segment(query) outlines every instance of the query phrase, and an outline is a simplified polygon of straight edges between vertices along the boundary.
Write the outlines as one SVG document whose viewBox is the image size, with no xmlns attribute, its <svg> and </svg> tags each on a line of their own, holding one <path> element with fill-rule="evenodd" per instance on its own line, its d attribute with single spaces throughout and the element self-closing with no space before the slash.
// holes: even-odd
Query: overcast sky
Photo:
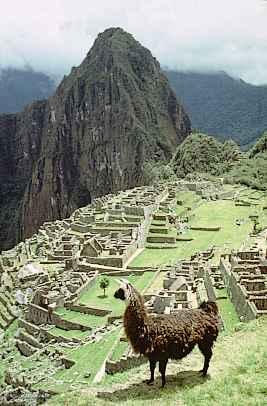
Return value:
<svg viewBox="0 0 267 406">
<path fill-rule="evenodd" d="M 112 26 L 119 26 L 130 32 L 157 57 L 162 66 L 184 70 L 224 70 L 233 75 L 255 84 L 267 83 L 267 1 L 261 0 L 98 0 L 6 0 L 2 0 L 1 9 L 0 40 L 0 66 L 12 66 L 21 67 L 28 65 L 37 70 L 45 71 L 51 74 L 61 75 L 69 72 L 71 67 L 79 65 L 91 46 L 98 33 Z"/>
</svg>

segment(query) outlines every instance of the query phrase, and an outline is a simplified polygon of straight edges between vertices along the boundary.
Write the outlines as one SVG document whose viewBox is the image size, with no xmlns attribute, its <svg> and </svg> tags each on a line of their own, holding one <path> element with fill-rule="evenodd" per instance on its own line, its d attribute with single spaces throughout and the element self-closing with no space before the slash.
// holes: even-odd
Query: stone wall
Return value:
<svg viewBox="0 0 267 406">
<path fill-rule="evenodd" d="M 39 333 L 40 331 L 39 327 L 38 327 L 31 323 L 27 321 L 20 318 L 18 321 L 18 327 L 24 328 L 28 333 L 34 335 Z"/>
<path fill-rule="evenodd" d="M 191 230 L 206 231 L 220 231 L 221 227 L 220 226 L 214 227 L 203 227 L 195 226 L 191 226 L 190 228 Z"/>
<path fill-rule="evenodd" d="M 42 337 L 43 338 L 49 341 L 51 340 L 55 340 L 60 343 L 60 342 L 67 343 L 72 343 L 74 342 L 78 344 L 81 344 L 81 340 L 78 339 L 74 337 L 73 338 L 69 338 L 62 335 L 55 335 L 53 334 L 48 330 L 41 327 L 40 329 Z"/>
<path fill-rule="evenodd" d="M 72 330 L 91 331 L 92 329 L 93 328 L 86 326 L 82 325 L 78 323 L 63 319 L 61 316 L 55 313 L 52 314 L 52 315 L 50 324 L 54 324 L 55 326 L 65 330 Z"/>
<path fill-rule="evenodd" d="M 49 312 L 45 309 L 32 303 L 28 305 L 28 310 L 26 314 L 26 320 L 37 325 L 46 324 L 52 324 L 56 326 L 65 330 L 79 330 L 84 331 L 91 330 L 91 328 L 62 318 L 57 313 Z"/>
<path fill-rule="evenodd" d="M 80 296 L 83 292 L 94 286 L 95 283 L 97 279 L 98 273 L 98 271 L 94 271 L 95 273 L 95 275 L 91 277 L 78 289 L 77 290 L 74 295 L 75 297 L 76 298 Z"/>
<path fill-rule="evenodd" d="M 33 347 L 35 347 L 36 349 L 40 349 L 44 347 L 43 346 L 35 337 L 30 334 L 29 334 L 23 329 L 21 329 L 18 331 L 18 335 L 17 339 L 22 341 L 26 342 Z"/>
<path fill-rule="evenodd" d="M 121 359 L 117 361 L 107 360 L 106 363 L 105 368 L 105 372 L 109 374 L 113 374 L 118 372 L 122 372 L 127 370 L 138 366 L 147 362 L 147 358 L 143 356 L 136 356 L 132 355 L 130 356 L 122 357 Z"/>
<path fill-rule="evenodd" d="M 76 304 L 67 304 L 66 307 L 68 309 L 82 313 L 87 314 L 103 317 L 106 316 L 111 313 L 111 310 L 107 310 L 89 307 L 83 304 L 79 303 L 74 303 Z"/>
<path fill-rule="evenodd" d="M 146 207 L 144 213 L 145 217 L 144 220 L 141 224 L 138 231 L 139 235 L 138 236 L 138 248 L 144 248 L 146 241 L 147 234 L 148 234 L 151 222 L 151 216 L 156 207 L 152 206 L 154 207 Z"/>
<path fill-rule="evenodd" d="M 213 286 L 212 280 L 211 278 L 208 270 L 205 270 L 204 275 L 204 282 L 207 293 L 208 298 L 209 300 L 216 301 L 216 294 L 215 290 Z"/>
<path fill-rule="evenodd" d="M 27 342 L 17 339 L 16 342 L 16 344 L 18 348 L 23 355 L 28 357 L 29 356 L 33 355 L 36 351 L 36 348 L 31 346 Z"/>
<path fill-rule="evenodd" d="M 75 365 L 75 361 L 67 358 L 66 357 L 62 357 L 61 360 L 65 368 L 68 369 Z"/>
<path fill-rule="evenodd" d="M 247 300 L 245 288 L 237 282 L 235 278 L 232 274 L 231 269 L 227 265 L 227 264 L 223 258 L 221 258 L 220 263 L 220 268 L 226 289 L 229 297 L 233 304 L 238 315 L 242 321 L 249 321 L 255 319 L 257 316 L 257 309 L 254 303 Z"/>
<path fill-rule="evenodd" d="M 161 235 L 163 236 L 157 235 L 149 235 L 147 238 L 147 242 L 150 243 L 154 243 L 165 244 L 163 243 L 170 244 L 175 244 L 176 242 L 176 236 L 169 236 Z"/>
<path fill-rule="evenodd" d="M 123 256 L 119 255 L 113 256 L 109 255 L 111 256 L 101 257 L 102 256 L 96 257 L 86 257 L 88 263 L 114 267 L 121 268 L 123 267 Z"/>
<path fill-rule="evenodd" d="M 49 313 L 47 312 L 49 311 L 39 306 L 32 303 L 30 304 L 29 304 L 27 313 L 26 314 L 26 320 L 31 322 L 37 325 L 44 324 L 48 324 L 51 322 Z"/>
</svg>

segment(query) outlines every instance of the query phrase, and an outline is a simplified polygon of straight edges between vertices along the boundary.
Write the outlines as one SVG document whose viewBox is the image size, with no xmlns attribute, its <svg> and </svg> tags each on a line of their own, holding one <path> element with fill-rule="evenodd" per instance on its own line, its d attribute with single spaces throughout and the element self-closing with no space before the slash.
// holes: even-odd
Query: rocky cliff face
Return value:
<svg viewBox="0 0 267 406">
<path fill-rule="evenodd" d="M 46 101 L 33 103 L 20 114 L 0 116 L 0 147 L 4 152 L 0 158 L 0 172 L 1 187 L 0 218 L 1 246 L 5 248 L 32 234 L 44 221 L 54 219 L 67 217 L 75 208 L 87 204 L 95 197 L 122 189 L 133 187 L 142 183 L 143 163 L 145 159 L 168 160 L 190 131 L 190 122 L 182 107 L 178 103 L 156 59 L 129 34 L 118 28 L 112 28 L 99 35 L 87 56 L 78 68 L 73 68 L 69 76 L 64 78 L 53 96 Z"/>
</svg>

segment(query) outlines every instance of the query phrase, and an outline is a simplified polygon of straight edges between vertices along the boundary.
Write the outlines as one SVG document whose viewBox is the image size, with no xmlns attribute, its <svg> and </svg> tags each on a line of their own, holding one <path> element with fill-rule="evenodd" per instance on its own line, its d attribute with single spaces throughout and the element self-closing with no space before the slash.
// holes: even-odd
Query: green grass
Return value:
<svg viewBox="0 0 267 406">
<path fill-rule="evenodd" d="M 5 358 L 0 360 L 0 384 L 2 384 L 4 380 L 5 371 L 14 365 L 13 363 L 16 362 L 18 368 L 17 372 L 19 373 L 24 369 L 27 375 L 29 372 L 29 370 L 38 370 L 42 371 L 51 368 L 51 360 L 44 354 L 41 356 L 42 360 L 39 364 L 33 357 L 26 357 L 21 354 L 15 345 L 14 336 L 18 328 L 18 322 L 16 319 L 8 328 L 4 333 L 4 337 L 3 340 L 0 340 L 0 354 L 9 347 L 9 351 Z M 8 346 L 1 347 L 3 343 L 8 343 Z M 12 363 L 9 361 L 12 360 Z"/>
<path fill-rule="evenodd" d="M 83 293 L 80 298 L 80 303 L 90 306 L 102 309 L 112 310 L 112 315 L 119 315 L 123 314 L 124 308 L 124 304 L 114 298 L 114 293 L 118 287 L 117 278 L 115 277 L 109 277 L 110 284 L 106 291 L 106 297 L 103 297 L 103 292 L 97 283 L 92 287 Z M 150 282 L 154 276 L 154 272 L 145 272 L 140 275 L 133 274 L 126 278 L 137 287 L 137 289 L 142 291 Z"/>
<path fill-rule="evenodd" d="M 192 211 L 194 216 L 188 225 L 206 227 L 219 226 L 222 228 L 218 231 L 208 231 L 190 230 L 185 234 L 180 235 L 183 237 L 192 237 L 193 241 L 177 241 L 177 248 L 161 249 L 145 248 L 129 265 L 135 267 L 165 265 L 176 262 L 177 260 L 186 259 L 198 251 L 205 250 L 213 246 L 226 250 L 233 249 L 238 249 L 247 237 L 252 228 L 252 223 L 248 216 L 255 213 L 255 207 L 245 207 L 235 206 L 234 202 L 230 200 L 222 200 L 218 201 L 209 201 L 202 204 Z M 260 208 L 256 210 L 259 214 L 261 224 L 267 224 L 267 214 Z M 236 219 L 244 219 L 245 221 L 240 226 L 236 225 Z"/>
<path fill-rule="evenodd" d="M 229 333 L 233 332 L 236 326 L 239 322 L 239 319 L 233 305 L 228 297 L 226 289 L 225 288 L 223 289 L 219 289 L 221 290 L 216 289 L 217 304 L 218 304 L 220 314 L 223 320 L 225 329 L 225 333 L 229 334 Z"/>
<path fill-rule="evenodd" d="M 110 358 L 117 361 L 125 352 L 129 343 L 118 341 L 122 333 L 121 327 L 107 334 L 98 342 L 84 344 L 78 348 L 62 348 L 67 357 L 75 361 L 75 365 L 68 370 L 62 369 L 41 385 L 45 388 L 62 392 L 62 396 L 58 396 L 47 403 L 57 405 L 123 404 L 128 405 L 158 404 L 171 405 L 220 405 L 223 399 L 223 405 L 246 405 L 253 404 L 260 405 L 266 394 L 263 378 L 266 377 L 266 343 L 267 323 L 257 321 L 248 325 L 239 322 L 233 306 L 228 298 L 218 300 L 218 304 L 226 329 L 215 348 L 211 369 L 212 380 L 204 380 L 193 372 L 201 366 L 202 358 L 197 351 L 188 357 L 183 365 L 175 364 L 177 369 L 170 379 L 166 390 L 160 391 L 157 382 L 154 388 L 148 388 L 140 382 L 148 373 L 148 365 L 111 376 L 106 376 L 100 388 L 118 384 L 128 385 L 127 389 L 119 388 L 104 401 L 94 397 L 90 392 L 94 378 L 111 350 Z M 189 225 L 208 227 L 221 226 L 220 231 L 209 231 L 189 230 L 180 236 L 194 239 L 191 241 L 177 241 L 177 247 L 168 249 L 157 248 L 153 249 L 145 248 L 141 254 L 132 261 L 131 266 L 149 266 L 171 264 L 180 259 L 186 259 L 196 252 L 215 246 L 217 251 L 211 262 L 218 263 L 220 253 L 233 248 L 239 248 L 241 243 L 251 241 L 247 236 L 252 229 L 252 222 L 248 219 L 249 215 L 259 213 L 260 224 L 267 224 L 267 211 L 262 210 L 267 197 L 243 187 L 241 198 L 259 203 L 259 206 L 243 207 L 235 206 L 234 201 L 203 201 L 193 192 L 182 192 L 177 194 L 177 199 L 183 201 L 185 205 L 176 207 L 176 213 L 184 211 L 186 207 L 197 206 L 189 212 L 192 216 Z M 80 302 L 91 307 L 110 310 L 112 315 L 121 316 L 124 310 L 124 304 L 114 298 L 114 291 L 118 288 L 117 277 L 111 276 L 106 297 L 103 297 L 103 291 L 99 286 L 98 282 L 81 295 Z M 106 324 L 108 316 L 102 317 L 90 315 L 58 308 L 57 312 L 65 319 L 93 328 Z M 155 276 L 155 272 L 146 272 L 140 275 L 133 274 L 127 277 L 140 291 L 149 286 Z M 85 338 L 89 333 L 76 330 L 67 331 L 54 327 L 50 331 L 53 335 L 69 338 Z M 33 361 L 24 357 L 14 350 L 14 357 L 27 369 L 34 367 Z M 165 273 L 161 272 L 153 282 L 153 290 L 161 288 Z M 13 323 L 5 334 L 5 338 L 14 336 L 17 324 Z M 0 363 L 0 383 L 8 364 L 7 359 Z M 152 224 L 158 227 L 163 226 L 164 222 L 154 220 Z M 236 219 L 246 219 L 240 226 L 236 226 Z M 222 296 L 226 290 L 218 290 L 218 296 Z M 85 374 L 90 371 L 91 376 L 86 379 Z M 170 234 L 177 232 L 170 227 Z M 53 272 L 53 263 L 48 271 Z M 241 330 L 237 333 L 233 334 L 237 328 Z M 178 371 L 187 369 L 186 373 Z M 72 394 L 68 391 L 77 390 Z"/>
<path fill-rule="evenodd" d="M 166 221 L 156 220 L 152 220 L 151 225 L 154 226 L 166 226 Z"/>
<path fill-rule="evenodd" d="M 101 326 L 106 324 L 107 320 L 107 316 L 103 317 L 93 315 L 85 314 L 75 311 L 68 310 L 65 308 L 59 308 L 61 309 L 57 309 L 56 313 L 60 315 L 63 319 L 70 321 L 76 322 L 87 327 L 91 327 L 93 328 Z"/>
<path fill-rule="evenodd" d="M 95 376 L 99 370 L 109 352 L 121 333 L 121 329 L 117 328 L 116 330 L 106 334 L 102 340 L 98 342 L 86 344 L 76 349 L 68 350 L 66 354 L 69 359 L 75 361 L 75 365 L 69 369 L 62 369 L 52 376 L 45 385 L 45 389 L 52 389 L 59 392 L 65 392 L 67 387 L 74 383 L 83 385 L 92 382 Z M 90 371 L 90 377 L 85 379 L 84 375 Z"/>
<path fill-rule="evenodd" d="M 112 310 L 112 316 L 119 316 L 123 314 L 124 308 L 124 303 L 114 298 L 114 291 L 118 288 L 117 277 L 109 277 L 110 284 L 106 291 L 106 297 L 103 296 L 103 290 L 100 288 L 98 283 L 91 287 L 80 296 L 80 303 L 93 307 L 106 310 Z M 65 320 L 72 321 L 88 327 L 94 328 L 106 325 L 108 316 L 101 317 L 99 316 L 85 314 L 75 311 L 67 310 L 66 308 L 57 309 L 57 313 Z M 133 274 L 126 278 L 135 285 L 137 289 L 142 291 L 152 280 L 154 276 L 154 272 L 145 272 L 140 275 Z M 81 334 L 77 330 L 77 334 L 73 333 L 66 333 L 82 339 Z M 59 333 L 57 329 L 55 333 Z"/>
<path fill-rule="evenodd" d="M 117 328 L 115 331 L 106 335 L 99 342 L 85 344 L 76 349 L 65 349 L 64 351 L 67 357 L 77 362 L 73 367 L 68 370 L 62 370 L 56 373 L 45 386 L 55 391 L 64 391 L 67 384 L 84 385 L 93 381 L 96 374 L 109 353 L 121 334 L 121 328 Z M 110 285 L 107 291 L 107 297 L 102 297 L 103 293 L 97 283 L 83 294 L 80 301 L 85 304 L 104 309 L 104 308 L 112 310 L 112 315 L 122 315 L 124 310 L 124 303 L 115 299 L 113 295 L 118 286 L 115 277 L 109 277 Z M 105 324 L 107 320 L 107 316 L 103 317 L 88 315 L 77 312 L 64 309 L 58 309 L 57 312 L 62 318 L 83 324 L 84 326 L 97 327 Z M 155 272 L 145 272 L 142 274 L 132 274 L 127 278 L 141 291 L 150 284 L 155 276 Z M 65 331 L 57 328 L 53 328 L 49 331 L 53 334 L 70 338 L 74 337 L 84 339 L 88 333 L 77 331 Z M 113 357 L 116 359 L 120 358 L 128 344 L 124 342 L 118 343 L 114 349 Z M 84 378 L 85 373 L 90 370 L 90 378 Z"/>
<path fill-rule="evenodd" d="M 120 359 L 126 351 L 129 346 L 128 342 L 123 341 L 119 341 L 115 347 L 113 352 L 110 358 L 112 359 L 110 360 L 116 361 Z"/>
<path fill-rule="evenodd" d="M 69 406 L 73 404 L 80 406 L 115 404 L 122 404 L 126 406 L 160 405 L 203 406 L 215 406 L 219 405 L 228 406 L 261 406 L 266 405 L 267 393 L 266 379 L 267 357 L 267 319 L 263 318 L 244 325 L 244 329 L 229 336 L 221 336 L 215 346 L 210 368 L 210 378 L 204 379 L 196 372 L 202 365 L 202 357 L 198 351 L 188 356 L 184 361 L 167 366 L 167 383 L 164 390 L 160 390 L 160 380 L 157 379 L 153 387 L 142 383 L 142 379 L 148 376 L 148 364 L 132 370 L 106 377 L 103 386 L 107 389 L 112 389 L 112 393 L 107 393 L 104 399 L 97 397 L 88 389 L 77 392 L 63 394 L 48 401 L 48 405 L 60 405 Z"/>
<path fill-rule="evenodd" d="M 171 236 L 175 236 L 177 235 L 177 231 L 174 227 L 170 227 L 168 228 L 168 232 L 167 234 L 157 233 L 149 233 L 148 236 L 152 236 L 153 237 L 157 236 L 164 237 Z"/>
<path fill-rule="evenodd" d="M 182 201 L 184 206 L 189 206 L 196 202 L 201 200 L 201 199 L 195 192 L 191 191 L 180 191 L 182 192 L 177 192 L 176 197 L 176 199 Z M 180 207 L 182 206 L 177 206 Z"/>
<path fill-rule="evenodd" d="M 57 337 L 61 336 L 62 337 L 71 339 L 74 338 L 80 339 L 84 339 L 91 333 L 87 331 L 73 330 L 65 330 L 55 327 L 54 327 L 48 331 L 50 332 L 48 333 L 52 334 Z"/>
</svg>

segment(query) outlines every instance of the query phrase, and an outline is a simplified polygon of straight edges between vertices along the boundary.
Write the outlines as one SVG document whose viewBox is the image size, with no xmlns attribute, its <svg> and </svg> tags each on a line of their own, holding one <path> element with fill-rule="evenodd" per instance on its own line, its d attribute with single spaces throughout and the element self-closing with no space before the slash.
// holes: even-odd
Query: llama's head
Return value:
<svg viewBox="0 0 267 406">
<path fill-rule="evenodd" d="M 128 281 L 124 279 L 117 280 L 120 285 L 120 287 L 115 291 L 114 296 L 117 300 L 118 299 L 129 302 L 128 301 L 133 297 L 134 290 L 135 291 L 131 283 Z"/>
</svg>

